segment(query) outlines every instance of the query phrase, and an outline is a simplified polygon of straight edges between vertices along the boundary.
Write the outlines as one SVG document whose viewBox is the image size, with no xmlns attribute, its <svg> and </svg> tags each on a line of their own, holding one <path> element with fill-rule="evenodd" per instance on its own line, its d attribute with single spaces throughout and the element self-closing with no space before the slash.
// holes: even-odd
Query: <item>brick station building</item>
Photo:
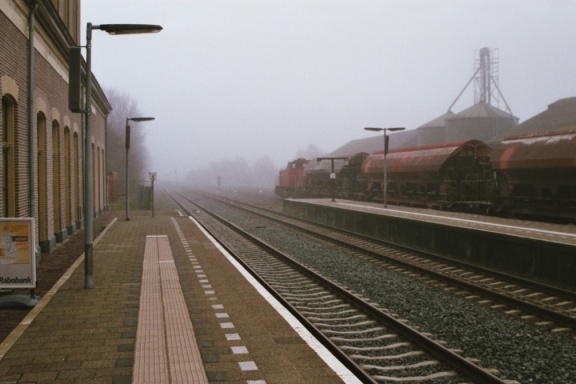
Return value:
<svg viewBox="0 0 576 384">
<path fill-rule="evenodd" d="M 2 99 L 0 118 L 2 122 L 1 140 L 3 145 L 3 155 L 0 159 L 0 217 L 35 217 L 36 246 L 43 252 L 51 252 L 57 244 L 83 226 L 83 168 L 84 148 L 83 126 L 84 114 L 71 112 L 68 108 L 69 50 L 71 46 L 80 46 L 80 0 L 1 0 L 0 5 L 0 92 Z M 106 208 L 106 120 L 111 107 L 97 81 L 93 78 L 91 103 L 92 119 L 91 151 L 92 161 L 93 211 L 96 216 Z M 83 61 L 83 82 L 86 78 L 85 65 Z"/>
</svg>

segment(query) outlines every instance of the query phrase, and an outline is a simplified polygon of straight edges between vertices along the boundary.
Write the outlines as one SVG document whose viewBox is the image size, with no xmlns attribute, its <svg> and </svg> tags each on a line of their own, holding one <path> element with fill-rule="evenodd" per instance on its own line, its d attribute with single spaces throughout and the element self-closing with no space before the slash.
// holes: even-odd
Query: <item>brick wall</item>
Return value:
<svg viewBox="0 0 576 384">
<path fill-rule="evenodd" d="M 33 214 L 36 219 L 36 235 L 44 249 L 51 250 L 56 241 L 64 240 L 69 230 L 78 227 L 78 218 L 82 217 L 82 194 L 81 177 L 66 174 L 76 170 L 82 173 L 83 144 L 81 131 L 82 115 L 69 112 L 68 107 L 68 88 L 67 79 L 53 66 L 66 64 L 53 64 L 54 57 L 50 62 L 35 49 L 33 112 L 34 165 L 35 209 Z M 28 217 L 32 215 L 29 211 L 29 201 L 28 98 L 28 37 L 0 10 L 0 78 L 4 77 L 16 84 L 17 94 L 12 96 L 16 100 L 15 113 L 15 157 L 16 217 Z M 94 196 L 95 212 L 99 212 L 104 208 L 105 200 L 104 164 L 105 144 L 105 111 L 98 110 L 92 117 L 93 143 L 99 154 L 100 162 L 95 163 L 94 176 L 100 178 L 93 183 L 97 189 Z M 38 146 L 37 139 L 37 114 L 40 110 L 46 117 L 46 126 L 45 133 L 46 147 L 44 153 L 46 163 L 45 174 L 37 175 L 38 166 L 37 161 Z M 38 205 L 39 177 L 44 180 L 46 205 L 46 217 L 41 219 Z M 57 157 L 54 160 L 53 141 L 53 121 L 58 128 Z M 78 136 L 79 164 L 74 164 L 74 135 Z M 46 230 L 44 234 L 40 234 L 38 220 L 45 220 Z M 69 130 L 69 142 L 65 147 L 65 129 Z M 69 153 L 69 167 L 65 167 L 65 153 Z M 66 52 L 54 52 L 54 56 L 65 57 Z M 10 91 L 3 89 L 0 81 L 0 93 L 4 95 Z M 3 172 L 3 158 L 0 156 L 0 172 Z M 74 182 L 78 183 L 79 193 L 75 193 Z M 59 164 L 59 171 L 54 173 L 54 164 Z M 0 215 L 4 216 L 3 207 L 0 205 Z M 0 188 L 0 198 L 3 199 L 2 188 Z M 48 42 L 50 49 L 57 49 L 53 46 Z M 99 108 L 98 104 L 94 103 L 95 108 Z M 55 192 L 55 188 L 59 190 L 59 194 Z M 38 23 L 36 29 L 40 28 Z"/>
</svg>

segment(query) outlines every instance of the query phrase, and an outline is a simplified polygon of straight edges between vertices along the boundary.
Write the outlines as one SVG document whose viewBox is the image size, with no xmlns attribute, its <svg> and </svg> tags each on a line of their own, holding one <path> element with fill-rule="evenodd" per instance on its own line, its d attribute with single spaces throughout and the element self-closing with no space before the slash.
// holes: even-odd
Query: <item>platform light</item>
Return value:
<svg viewBox="0 0 576 384">
<path fill-rule="evenodd" d="M 377 127 L 365 127 L 364 129 L 368 131 L 377 131 L 375 132 L 383 131 L 383 151 L 384 149 L 383 158 L 383 204 L 384 208 L 387 208 L 387 156 L 389 139 L 386 131 L 401 131 L 407 129 L 404 127 L 376 128 Z"/>
<path fill-rule="evenodd" d="M 344 165 L 348 165 L 348 157 L 319 157 L 318 156 L 317 161 L 319 163 L 323 160 L 330 160 L 331 162 L 331 172 L 330 176 L 331 184 L 332 198 L 332 202 L 336 201 L 335 200 L 335 190 L 336 176 L 334 166 L 334 161 L 337 160 L 344 160 Z"/>
<path fill-rule="evenodd" d="M 87 23 L 86 36 L 86 84 L 85 105 L 84 110 L 73 110 L 71 111 L 85 114 L 84 147 L 83 161 L 84 167 L 83 195 L 84 211 L 85 243 L 85 288 L 94 288 L 93 263 L 93 201 L 92 178 L 91 121 L 91 105 L 92 83 L 91 56 L 91 50 L 92 30 L 102 30 L 110 34 L 115 35 L 151 33 L 156 33 L 161 31 L 162 27 L 158 25 L 138 24 L 110 24 L 94 25 L 91 23 Z"/>
<path fill-rule="evenodd" d="M 125 165 L 125 199 L 126 221 L 130 221 L 129 198 L 129 162 L 130 136 L 130 128 L 129 121 L 141 122 L 146 121 L 151 121 L 156 119 L 153 117 L 133 117 L 129 118 L 126 118 L 125 139 L 126 160 Z"/>
</svg>

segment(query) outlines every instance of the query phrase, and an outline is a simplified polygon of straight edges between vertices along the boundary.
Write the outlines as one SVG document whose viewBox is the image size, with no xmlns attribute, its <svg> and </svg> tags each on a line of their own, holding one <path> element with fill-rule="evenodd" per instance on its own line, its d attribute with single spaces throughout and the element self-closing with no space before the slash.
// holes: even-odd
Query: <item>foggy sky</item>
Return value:
<svg viewBox="0 0 576 384">
<path fill-rule="evenodd" d="M 362 129 L 366 126 L 384 127 L 401 126 L 413 129 L 445 113 L 472 76 L 475 56 L 482 47 L 497 49 L 499 54 L 499 86 L 514 115 L 523 121 L 543 111 L 553 102 L 576 94 L 574 27 L 576 2 L 571 0 L 128 0 L 82 0 L 82 36 L 89 21 L 95 24 L 128 23 L 160 24 L 165 29 L 158 34 L 123 36 L 113 36 L 94 30 L 92 42 L 92 68 L 101 86 L 129 93 L 145 116 L 154 116 L 157 120 L 138 125 L 145 133 L 154 168 L 160 180 L 183 180 L 189 170 L 202 168 L 214 161 L 241 157 L 250 163 L 263 156 L 269 156 L 279 168 L 312 143 L 327 153 L 350 141 L 372 135 Z M 457 113 L 473 104 L 474 94 L 471 85 L 451 111 Z"/>
</svg>

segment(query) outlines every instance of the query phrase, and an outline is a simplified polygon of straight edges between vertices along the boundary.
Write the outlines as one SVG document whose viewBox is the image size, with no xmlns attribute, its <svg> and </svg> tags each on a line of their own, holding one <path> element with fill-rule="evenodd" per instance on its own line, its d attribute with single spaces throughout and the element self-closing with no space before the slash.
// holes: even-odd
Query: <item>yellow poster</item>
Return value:
<svg viewBox="0 0 576 384">
<path fill-rule="evenodd" d="M 34 231 L 34 218 L 2 218 L 0 221 L 0 288 L 35 288 L 36 282 L 35 258 L 34 253 L 35 246 Z"/>
</svg>

